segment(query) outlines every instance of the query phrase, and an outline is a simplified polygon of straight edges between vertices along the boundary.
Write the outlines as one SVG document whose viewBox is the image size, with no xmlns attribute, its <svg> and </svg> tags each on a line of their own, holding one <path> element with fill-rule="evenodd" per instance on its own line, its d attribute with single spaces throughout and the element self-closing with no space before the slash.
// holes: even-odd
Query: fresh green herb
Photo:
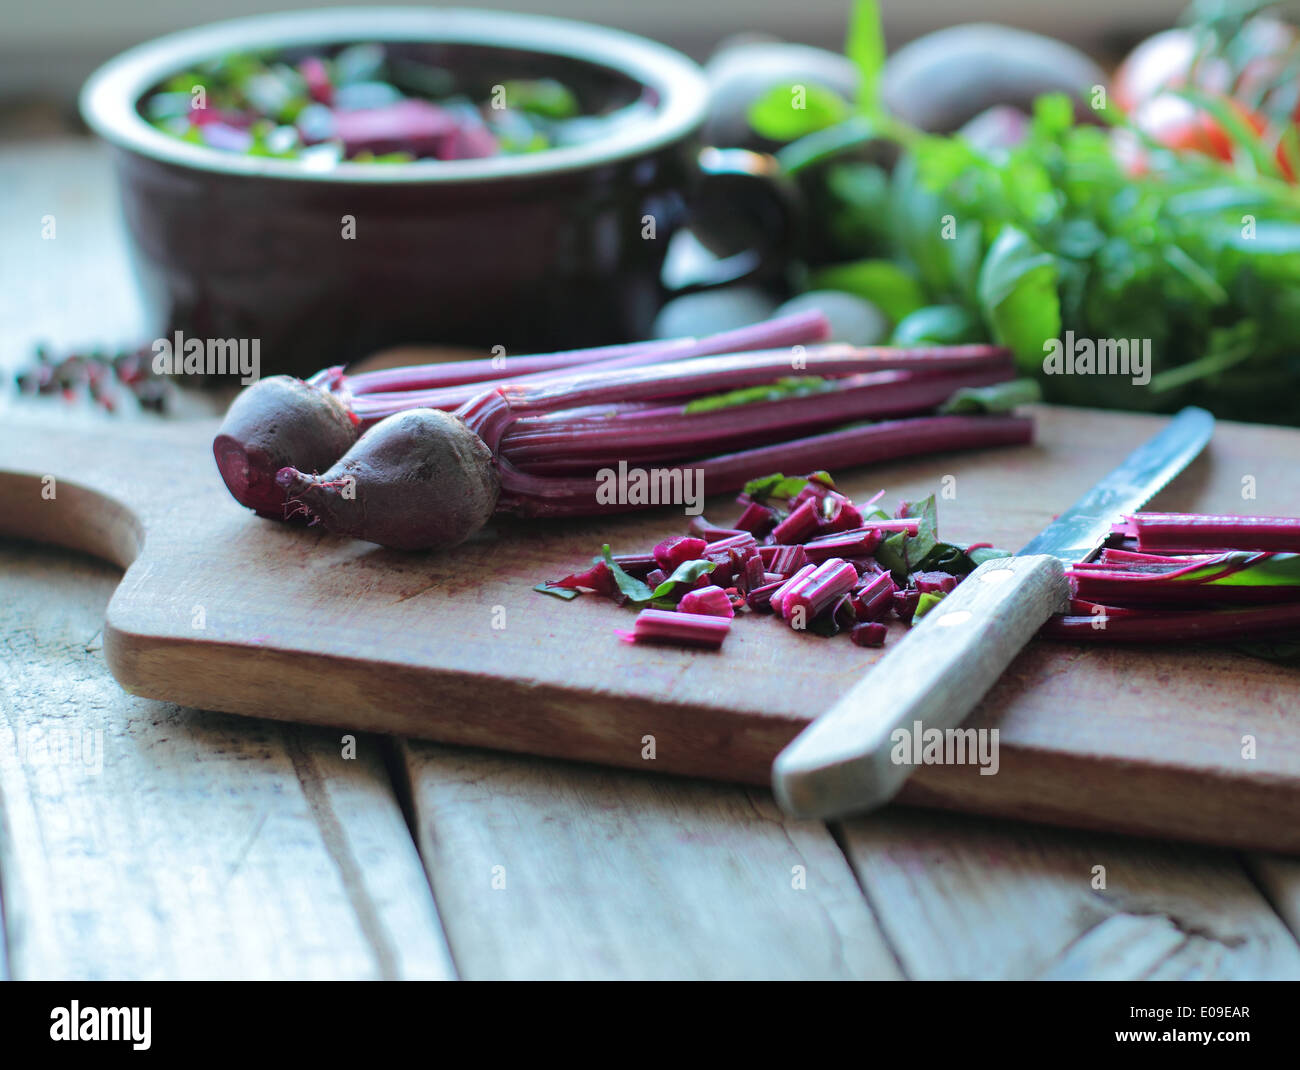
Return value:
<svg viewBox="0 0 1300 1070">
<path fill-rule="evenodd" d="M 915 310 L 897 323 L 890 341 L 892 345 L 907 347 L 925 344 L 938 344 L 951 345 L 982 342 L 986 337 L 985 329 L 975 314 L 962 305 L 931 305 Z"/>
<path fill-rule="evenodd" d="M 846 55 L 857 67 L 861 78 L 857 103 L 860 112 L 868 116 L 880 114 L 880 77 L 886 57 L 886 47 L 878 3 L 874 0 L 856 0 L 852 9 L 846 43 Z"/>
<path fill-rule="evenodd" d="M 1295 101 L 1263 134 L 1226 104 L 1192 88 L 1182 93 L 1221 129 L 1236 149 L 1233 163 L 1162 147 L 1109 107 L 1097 113 L 1141 147 L 1146 171 L 1133 175 L 1114 151 L 1114 130 L 1076 121 L 1072 103 L 1061 94 L 1039 98 L 1024 142 L 1010 149 L 978 151 L 959 137 L 922 135 L 884 114 L 875 91 L 883 61 L 876 3 L 855 6 L 849 51 L 863 73 L 865 88 L 858 115 L 783 146 L 777 157 L 813 189 L 818 247 L 834 250 L 846 263 L 819 269 L 819 283 L 862 293 L 848 265 L 886 260 L 917 280 L 924 306 L 947 308 L 915 323 L 902 316 L 895 341 L 998 341 L 1012 348 L 1025 374 L 1039 378 L 1048 401 L 1111 407 L 1172 409 L 1187 403 L 1205 403 L 1221 416 L 1285 423 L 1299 423 L 1300 363 L 1294 352 L 1294 324 L 1300 321 L 1300 189 L 1279 178 Z M 1103 374 L 1047 375 L 1046 346 L 1070 334 L 1077 339 L 1123 341 L 1136 362 Z M 1192 15 L 1230 57 L 1245 20 L 1242 5 L 1206 1 Z M 903 154 L 891 173 L 862 157 L 863 147 L 891 140 Z M 1288 51 L 1292 86 L 1300 77 L 1299 48 Z M 1290 150 L 1300 157 L 1300 140 L 1291 128 Z"/>
<path fill-rule="evenodd" d="M 652 596 L 656 605 L 663 600 L 675 605 L 686 592 L 691 589 L 700 576 L 710 573 L 716 568 L 716 562 L 705 560 L 693 560 L 684 562 L 677 567 L 671 575 L 654 589 Z"/>
<path fill-rule="evenodd" d="M 1061 317 L 1058 291 L 1059 269 L 1054 257 L 1035 244 L 1029 236 L 1014 226 L 1008 225 L 1002 228 L 983 261 L 978 278 L 978 296 L 996 341 L 1009 347 L 1022 367 L 1033 371 L 1041 366 L 1045 340 L 1058 337 L 1061 330 Z"/>
<path fill-rule="evenodd" d="M 813 273 L 809 280 L 809 287 L 815 290 L 830 289 L 846 291 L 870 301 L 896 324 L 925 305 L 925 297 L 919 282 L 914 274 L 892 261 L 883 259 L 868 259 L 823 268 Z"/>
<path fill-rule="evenodd" d="M 811 481 L 815 481 L 830 489 L 835 489 L 834 481 L 828 472 L 818 471 L 807 476 L 787 477 L 779 473 L 753 480 L 745 484 L 742 492 L 755 502 L 783 512 L 791 499 L 797 496 Z"/>
<path fill-rule="evenodd" d="M 748 116 L 751 127 L 761 136 L 775 141 L 788 142 L 830 127 L 846 119 L 850 113 L 850 106 L 835 92 L 816 83 L 776 86 L 766 92 L 751 106 Z"/>
<path fill-rule="evenodd" d="M 638 603 L 646 603 L 651 601 L 654 595 L 650 588 L 643 582 L 629 575 L 613 558 L 609 544 L 603 544 L 602 549 L 603 560 L 613 576 L 616 584 L 620 592 L 633 602 Z"/>
<path fill-rule="evenodd" d="M 554 596 L 566 600 L 571 600 L 578 597 L 580 593 L 577 589 L 557 586 L 549 583 L 544 582 L 535 585 L 532 590 Z"/>
<path fill-rule="evenodd" d="M 875 556 L 878 562 L 890 571 L 899 587 L 906 587 L 909 574 L 923 568 L 926 561 L 940 544 L 937 535 L 937 515 L 935 499 L 932 495 L 920 502 L 904 504 L 900 512 L 901 518 L 917 518 L 919 522 L 917 535 L 912 536 L 904 532 L 896 532 L 884 540 L 875 550 Z"/>
<path fill-rule="evenodd" d="M 938 592 L 923 592 L 920 596 L 912 620 L 913 626 L 945 598 L 945 594 Z"/>
</svg>

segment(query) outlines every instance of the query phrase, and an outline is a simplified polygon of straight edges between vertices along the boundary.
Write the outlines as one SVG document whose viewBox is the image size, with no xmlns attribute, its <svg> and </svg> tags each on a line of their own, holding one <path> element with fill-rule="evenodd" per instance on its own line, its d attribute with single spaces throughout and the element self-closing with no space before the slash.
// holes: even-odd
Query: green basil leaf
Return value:
<svg viewBox="0 0 1300 1070">
<path fill-rule="evenodd" d="M 853 262 L 828 266 L 813 273 L 809 281 L 809 288 L 813 290 L 841 290 L 868 300 L 883 312 L 893 323 L 897 323 L 924 305 L 925 299 L 921 286 L 915 275 L 892 261 L 881 259 L 867 259 Z"/>
<path fill-rule="evenodd" d="M 781 142 L 790 142 L 833 126 L 845 120 L 851 113 L 850 105 L 831 89 L 813 82 L 775 86 L 757 99 L 751 106 L 748 113 L 749 125 L 762 137 Z"/>
<path fill-rule="evenodd" d="M 876 124 L 861 116 L 853 116 L 841 123 L 807 135 L 779 149 L 775 155 L 782 170 L 788 176 L 814 167 L 879 139 L 881 131 Z"/>
<path fill-rule="evenodd" d="M 890 343 L 897 346 L 915 346 L 928 343 L 949 345 L 981 342 L 986 340 L 985 328 L 974 315 L 963 306 L 948 304 L 922 307 L 905 316 L 895 327 Z"/>
<path fill-rule="evenodd" d="M 1062 327 L 1059 295 L 1057 290 L 1058 272 L 1055 258 L 1035 244 L 1024 232 L 1012 225 L 1002 229 L 985 258 L 978 279 L 979 299 L 996 341 L 1011 348 L 1021 368 L 1036 373 L 1041 371 L 1045 343 L 1060 336 Z"/>
<path fill-rule="evenodd" d="M 532 589 L 541 593 L 548 594 L 566 600 L 571 600 L 578 597 L 580 593 L 577 589 L 556 586 L 548 583 L 543 582 L 535 585 Z"/>
</svg>

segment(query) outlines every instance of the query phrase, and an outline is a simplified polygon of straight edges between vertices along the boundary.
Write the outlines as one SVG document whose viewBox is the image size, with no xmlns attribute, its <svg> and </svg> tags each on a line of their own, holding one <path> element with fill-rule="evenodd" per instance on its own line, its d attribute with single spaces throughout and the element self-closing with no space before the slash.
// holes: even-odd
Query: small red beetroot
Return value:
<svg viewBox="0 0 1300 1070">
<path fill-rule="evenodd" d="M 290 376 L 279 375 L 262 379 L 241 393 L 232 404 L 213 443 L 214 455 L 224 482 L 236 500 L 265 517 L 285 519 L 284 489 L 276 483 L 276 472 L 292 464 L 306 471 L 321 471 L 335 464 L 357 440 L 356 424 L 347 409 L 337 397 Z"/>
<path fill-rule="evenodd" d="M 386 418 L 365 434 L 341 459 L 322 475 L 311 476 L 291 466 L 281 469 L 276 479 L 291 504 L 300 504 L 329 531 L 371 541 L 390 548 L 405 550 L 441 549 L 457 545 L 483 527 L 493 513 L 500 487 L 491 451 L 481 439 L 453 415 L 434 409 L 413 409 Z"/>
</svg>

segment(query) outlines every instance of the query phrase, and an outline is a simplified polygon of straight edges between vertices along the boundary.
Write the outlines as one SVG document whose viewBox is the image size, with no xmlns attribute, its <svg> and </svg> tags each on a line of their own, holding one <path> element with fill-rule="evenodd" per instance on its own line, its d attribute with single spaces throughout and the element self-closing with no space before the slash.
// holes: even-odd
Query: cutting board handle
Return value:
<svg viewBox="0 0 1300 1070">
<path fill-rule="evenodd" d="M 117 493 L 117 489 L 96 489 L 101 480 L 106 488 L 115 482 L 109 475 L 115 455 L 107 435 L 106 449 L 93 459 L 68 456 L 67 442 L 50 435 L 41 451 L 43 460 L 36 466 L 16 455 L 10 442 L 0 443 L 0 535 L 69 548 L 100 558 L 125 569 L 136 560 L 142 549 L 147 528 L 142 509 L 127 503 L 130 496 Z M 126 464 L 135 460 L 127 455 L 116 458 Z"/>
</svg>

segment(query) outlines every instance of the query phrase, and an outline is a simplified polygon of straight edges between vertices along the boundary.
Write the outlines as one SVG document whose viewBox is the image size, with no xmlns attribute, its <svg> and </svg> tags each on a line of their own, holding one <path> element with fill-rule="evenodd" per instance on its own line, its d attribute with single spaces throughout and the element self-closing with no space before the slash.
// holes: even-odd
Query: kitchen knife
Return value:
<svg viewBox="0 0 1300 1070">
<path fill-rule="evenodd" d="M 1115 521 L 1139 509 L 1201 452 L 1213 432 L 1213 417 L 1203 409 L 1184 408 L 1164 430 L 1136 450 L 1014 556 L 986 561 L 974 570 L 829 710 L 820 716 L 780 753 L 773 764 L 773 789 L 781 808 L 796 816 L 826 818 L 880 806 L 894 797 L 913 770 L 913 765 L 893 761 L 896 729 L 947 730 L 959 725 L 1048 618 L 1065 607 L 1070 596 L 1063 569 L 1097 553 Z"/>
</svg>

